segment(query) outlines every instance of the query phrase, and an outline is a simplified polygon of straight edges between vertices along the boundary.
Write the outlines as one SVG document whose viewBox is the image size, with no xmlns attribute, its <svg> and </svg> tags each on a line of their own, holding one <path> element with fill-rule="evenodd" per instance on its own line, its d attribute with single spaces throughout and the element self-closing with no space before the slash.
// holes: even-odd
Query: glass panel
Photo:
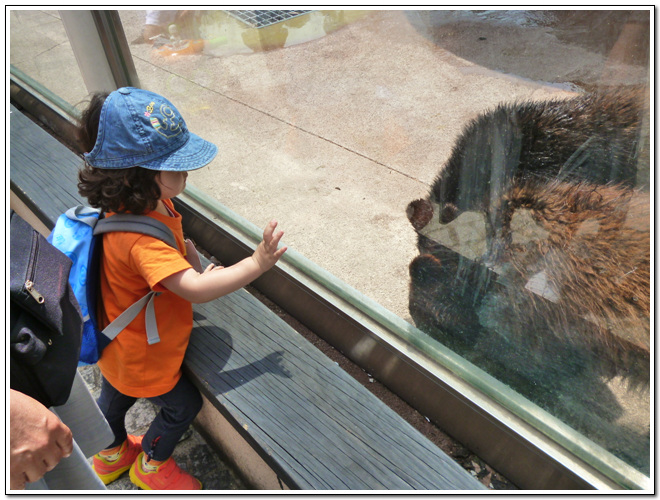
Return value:
<svg viewBox="0 0 660 500">
<path fill-rule="evenodd" d="M 438 341 L 631 466 L 649 475 L 650 443 L 649 390 L 650 270 L 649 67 L 650 16 L 648 11 L 347 11 L 291 11 L 288 19 L 270 22 L 285 11 L 121 11 L 121 16 L 143 87 L 165 94 L 182 110 L 191 129 L 219 145 L 220 155 L 209 167 L 190 173 L 188 182 L 261 227 L 274 216 L 285 230 L 287 244 L 341 280 L 429 335 L 420 342 Z"/>
<path fill-rule="evenodd" d="M 411 262 L 410 312 L 417 326 L 630 465 L 649 475 L 650 443 L 649 385 L 650 377 L 650 198 L 648 76 L 649 44 L 649 12 L 507 12 L 426 13 L 416 23 L 430 40 L 476 65 L 469 70 L 480 72 L 491 70 L 564 87 L 551 102 L 545 97 L 522 103 L 506 97 L 501 106 L 483 110 L 460 133 L 448 158 L 427 196 L 408 205 L 409 216 L 419 235 L 420 255 Z"/>
<path fill-rule="evenodd" d="M 87 96 L 87 91 L 58 11 L 44 10 L 9 10 L 10 41 L 10 64 L 48 89 L 71 105 L 78 103 Z"/>
<path fill-rule="evenodd" d="M 649 81 L 650 11 L 250 11 L 125 11 L 120 12 L 142 86 L 167 96 L 183 113 L 190 129 L 219 146 L 220 154 L 208 167 L 191 173 L 187 182 L 262 228 L 274 216 L 286 232 L 285 243 L 390 312 L 410 342 L 427 349 L 488 395 L 499 400 L 589 462 L 607 462 L 591 441 L 648 476 L 650 472 L 650 242 Z M 56 12 L 12 12 L 12 63 L 74 103 L 84 94 L 56 71 L 47 72 L 47 53 L 64 49 L 65 39 L 39 46 L 35 22 L 63 34 Z M 470 362 L 489 374 L 479 378 Z M 516 396 L 504 399 L 502 385 Z M 448 348 L 469 362 L 461 364 Z"/>
</svg>

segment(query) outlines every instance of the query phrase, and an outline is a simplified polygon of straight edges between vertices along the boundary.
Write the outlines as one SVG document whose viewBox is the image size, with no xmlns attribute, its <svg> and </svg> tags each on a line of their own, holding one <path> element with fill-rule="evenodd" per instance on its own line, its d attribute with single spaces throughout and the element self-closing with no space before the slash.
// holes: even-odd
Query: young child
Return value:
<svg viewBox="0 0 660 500">
<path fill-rule="evenodd" d="M 216 155 L 218 147 L 189 132 L 178 110 L 161 95 L 135 88 L 122 88 L 107 95 L 95 95 L 83 114 L 78 135 L 86 151 L 84 167 L 79 174 L 79 191 L 93 207 L 101 208 L 109 218 L 118 213 L 146 214 L 166 224 L 176 236 L 178 250 L 150 236 L 126 232 L 104 234 L 101 273 L 102 312 L 100 318 L 102 328 L 151 289 L 162 293 L 154 299 L 160 342 L 148 345 L 143 312 L 105 348 L 98 363 L 103 377 L 99 405 L 114 433 L 115 439 L 111 446 L 94 457 L 93 468 L 106 485 L 130 469 L 130 479 L 142 489 L 201 490 L 201 482 L 180 469 L 171 457 L 175 446 L 201 408 L 201 394 L 182 372 L 181 367 L 192 329 L 192 303 L 206 302 L 240 289 L 272 267 L 287 249 L 278 247 L 283 231 L 275 232 L 277 223 L 272 220 L 264 230 L 263 239 L 252 256 L 227 268 L 210 266 L 199 274 L 186 260 L 181 218 L 170 199 L 183 191 L 188 171 L 206 166 Z M 161 409 L 144 436 L 128 436 L 124 423 L 125 415 L 138 398 L 147 398 Z"/>
</svg>

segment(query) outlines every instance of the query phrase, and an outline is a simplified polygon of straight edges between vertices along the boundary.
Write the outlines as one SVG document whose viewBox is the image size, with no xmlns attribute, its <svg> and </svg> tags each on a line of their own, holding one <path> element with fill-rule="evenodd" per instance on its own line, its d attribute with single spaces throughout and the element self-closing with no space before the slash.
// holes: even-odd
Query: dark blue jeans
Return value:
<svg viewBox="0 0 660 500">
<path fill-rule="evenodd" d="M 152 460 L 163 461 L 171 456 L 178 441 L 200 410 L 202 405 L 202 398 L 197 388 L 188 380 L 184 374 L 174 388 L 165 394 L 147 399 L 161 408 L 150 426 L 142 441 L 142 447 L 146 455 Z M 124 395 L 115 389 L 104 377 L 102 383 L 101 394 L 97 403 L 114 433 L 115 440 L 108 448 L 118 446 L 127 439 L 127 432 L 125 426 L 125 417 L 128 411 L 136 402 L 137 398 Z"/>
</svg>

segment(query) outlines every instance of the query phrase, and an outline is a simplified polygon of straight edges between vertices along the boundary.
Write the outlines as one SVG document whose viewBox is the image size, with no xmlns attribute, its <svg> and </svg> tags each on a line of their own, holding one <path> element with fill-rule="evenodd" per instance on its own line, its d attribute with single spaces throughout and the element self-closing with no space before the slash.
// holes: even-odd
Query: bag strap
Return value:
<svg viewBox="0 0 660 500">
<path fill-rule="evenodd" d="M 109 339 L 112 340 L 134 320 L 140 312 L 146 305 L 146 319 L 145 317 L 148 344 L 151 345 L 160 341 L 156 322 L 154 302 L 154 298 L 163 292 L 159 292 L 151 291 L 130 306 L 124 311 L 101 332 Z"/>
<path fill-rule="evenodd" d="M 93 228 L 94 228 L 100 217 L 101 209 L 96 209 L 88 207 L 82 205 L 78 205 L 67 210 L 65 214 L 68 218 L 73 220 L 77 220 L 86 224 Z"/>
<path fill-rule="evenodd" d="M 129 214 L 116 214 L 111 217 L 101 218 L 92 225 L 94 236 L 111 232 L 130 232 L 144 234 L 159 239 L 176 249 L 177 245 L 174 235 L 167 225 L 149 216 Z M 154 298 L 162 293 L 152 290 L 130 306 L 105 328 L 102 332 L 108 339 L 112 340 L 132 322 L 146 306 L 145 321 L 148 345 L 160 342 L 155 313 Z M 77 219 L 86 222 L 76 212 Z"/>
<path fill-rule="evenodd" d="M 151 236 L 165 242 L 173 248 L 177 248 L 175 237 L 169 227 L 163 223 L 151 217 L 143 215 L 123 214 L 116 214 L 111 217 L 103 218 L 99 220 L 94 227 L 93 236 L 105 233 L 112 232 L 128 232 L 139 233 Z"/>
</svg>

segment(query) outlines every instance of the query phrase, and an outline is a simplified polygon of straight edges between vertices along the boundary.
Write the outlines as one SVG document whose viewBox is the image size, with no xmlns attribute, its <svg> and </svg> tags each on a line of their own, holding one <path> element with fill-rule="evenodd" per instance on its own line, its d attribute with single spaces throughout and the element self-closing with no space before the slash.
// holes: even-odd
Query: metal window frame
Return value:
<svg viewBox="0 0 660 500">
<path fill-rule="evenodd" d="M 114 10 L 60 10 L 59 12 L 81 72 L 88 92 L 110 92 L 124 86 L 140 87 L 139 81 L 118 11 Z"/>
<path fill-rule="evenodd" d="M 590 464 L 581 459 L 567 446 L 562 446 L 479 388 L 449 368 L 425 351 L 427 347 L 415 341 L 415 328 L 400 320 L 405 326 L 378 310 L 378 306 L 332 277 L 325 276 L 324 271 L 293 252 L 287 252 L 286 257 L 274 270 L 254 283 L 256 287 L 327 341 L 375 376 L 397 394 L 523 489 L 535 490 L 624 489 L 650 490 L 651 479 L 612 457 L 601 457 L 601 464 Z M 60 11 L 88 90 L 110 91 L 125 85 L 140 86 L 117 11 L 74 11 Z M 188 188 L 176 203 L 187 222 L 186 231 L 205 249 L 217 255 L 221 261 L 231 263 L 251 254 L 259 238 L 259 229 L 194 189 Z M 35 116 L 48 116 L 48 126 L 55 135 L 65 138 L 70 122 L 66 117 L 68 110 L 60 108 L 33 82 L 28 82 L 12 69 L 11 99 Z M 488 375 L 473 366 L 472 381 Z"/>
</svg>

